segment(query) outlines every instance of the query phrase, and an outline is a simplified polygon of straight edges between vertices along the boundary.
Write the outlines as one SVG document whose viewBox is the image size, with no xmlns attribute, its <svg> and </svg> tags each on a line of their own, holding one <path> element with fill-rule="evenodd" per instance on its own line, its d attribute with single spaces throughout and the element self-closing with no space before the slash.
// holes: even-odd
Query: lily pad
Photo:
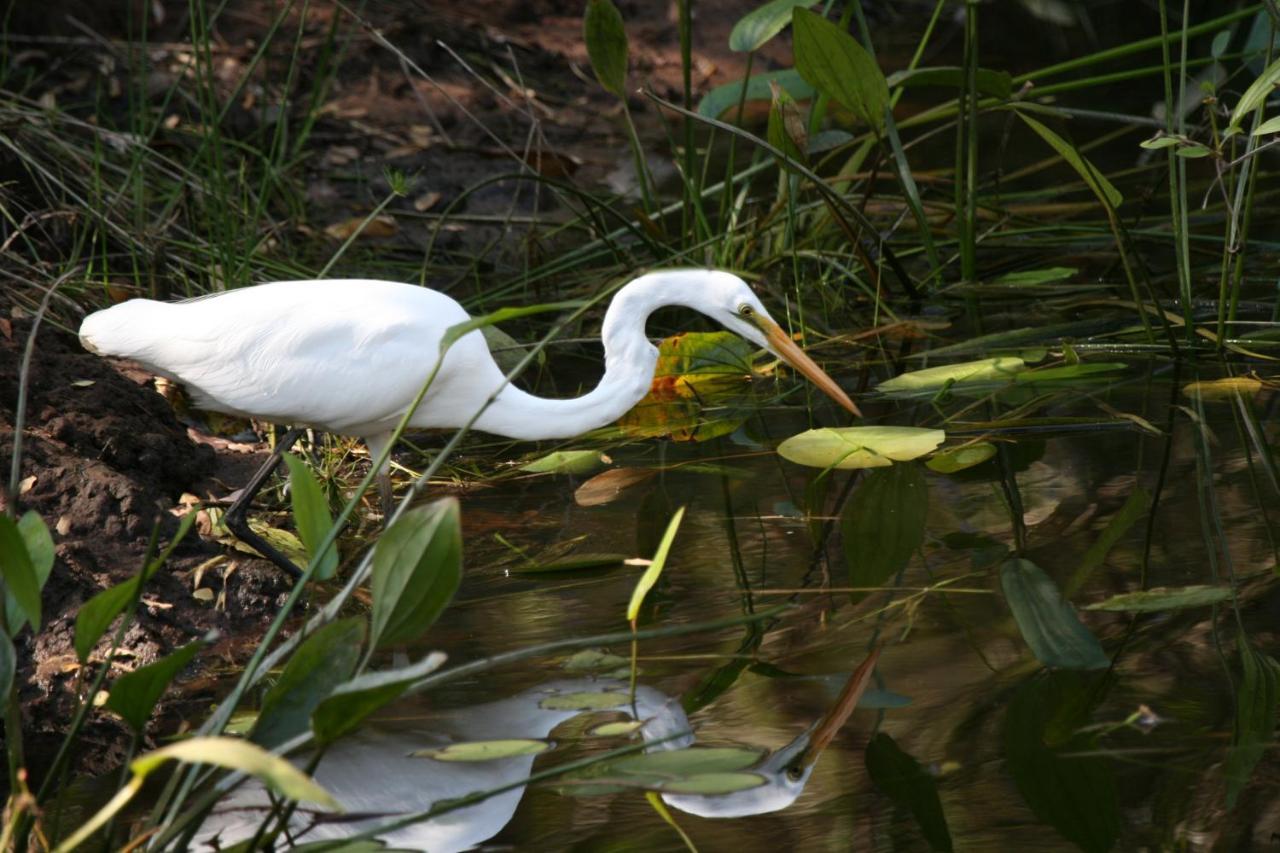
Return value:
<svg viewBox="0 0 1280 853">
<path fill-rule="evenodd" d="M 778 453 L 790 461 L 811 467 L 845 469 L 885 467 L 896 461 L 911 460 L 933 451 L 946 439 L 944 430 L 898 426 L 865 427 L 824 428 L 806 431 L 783 441 L 778 448 Z"/>
<path fill-rule="evenodd" d="M 879 384 L 878 390 L 888 393 L 899 392 L 913 392 L 938 389 L 949 384 L 971 382 L 990 382 L 1011 380 L 1015 374 L 1028 369 L 1025 361 L 1017 356 L 1002 356 L 923 369 L 902 374 Z"/>
<path fill-rule="evenodd" d="M 937 472 L 946 474 L 955 473 L 978 465 L 993 457 L 996 453 L 996 447 L 989 442 L 978 442 L 973 444 L 968 444 L 938 453 L 926 461 L 927 467 Z"/>
<path fill-rule="evenodd" d="M 563 662 L 562 667 L 567 670 L 574 671 L 588 671 L 613 669 L 628 663 L 627 658 L 614 654 L 592 649 L 586 649 L 575 653 Z"/>
<path fill-rule="evenodd" d="M 553 743 L 545 740 L 531 739 L 494 739 L 496 740 L 462 742 L 450 744 L 444 747 L 412 751 L 411 756 L 450 762 L 483 762 L 539 754 L 553 748 Z"/>
</svg>

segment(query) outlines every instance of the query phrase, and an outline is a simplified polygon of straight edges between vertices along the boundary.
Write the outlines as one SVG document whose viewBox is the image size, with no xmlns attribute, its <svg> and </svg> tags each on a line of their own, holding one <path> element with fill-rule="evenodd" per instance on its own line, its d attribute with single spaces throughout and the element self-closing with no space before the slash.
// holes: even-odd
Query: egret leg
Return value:
<svg viewBox="0 0 1280 853">
<path fill-rule="evenodd" d="M 385 528 L 394 510 L 394 501 L 390 471 L 390 458 L 389 455 L 384 465 L 376 471 L 376 480 L 383 518 L 383 524 Z M 365 436 L 365 440 L 371 460 L 375 465 L 379 457 L 389 444 L 391 435 Z"/>
<path fill-rule="evenodd" d="M 250 546 L 260 554 L 295 579 L 301 577 L 301 572 L 296 565 L 249 527 L 247 513 L 252 501 L 279 464 L 284 453 L 288 451 L 302 434 L 303 429 L 293 428 L 278 440 L 269 459 L 257 470 L 227 511 L 224 517 L 225 526 L 236 538 Z"/>
</svg>

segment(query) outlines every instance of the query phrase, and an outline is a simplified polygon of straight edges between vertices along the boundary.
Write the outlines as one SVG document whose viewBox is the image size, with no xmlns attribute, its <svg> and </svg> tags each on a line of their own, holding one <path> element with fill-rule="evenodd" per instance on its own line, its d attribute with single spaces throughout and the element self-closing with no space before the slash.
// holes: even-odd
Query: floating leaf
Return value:
<svg viewBox="0 0 1280 853">
<path fill-rule="evenodd" d="M 1227 809 L 1234 808 L 1240 794 L 1247 784 L 1257 763 L 1272 743 L 1277 719 L 1277 703 L 1280 699 L 1277 684 L 1280 673 L 1280 665 L 1271 657 L 1256 651 L 1250 645 L 1242 633 L 1237 639 L 1241 657 L 1242 677 L 1238 685 L 1236 699 L 1236 714 L 1233 742 L 1225 763 L 1224 772 L 1227 782 Z"/>
<path fill-rule="evenodd" d="M 320 744 L 327 744 L 357 729 L 366 718 L 397 699 L 414 684 L 439 669 L 448 657 L 444 653 L 434 652 L 408 666 L 385 671 L 365 673 L 335 688 L 316 707 L 312 715 L 312 729 Z"/>
<path fill-rule="evenodd" d="M 678 794 L 708 796 L 723 795 L 758 787 L 766 783 L 765 778 L 759 774 L 747 772 L 720 772 L 716 773 L 702 773 L 664 783 L 660 786 L 663 792 Z"/>
<path fill-rule="evenodd" d="M 923 543 L 928 502 L 928 488 L 924 477 L 916 465 L 904 464 L 868 473 L 847 504 L 841 520 L 841 531 L 851 587 L 878 587 L 899 572 Z"/>
<path fill-rule="evenodd" d="M 584 39 L 591 64 L 598 80 L 605 89 L 620 98 L 626 98 L 626 80 L 628 60 L 628 42 L 622 17 L 611 0 L 589 0 L 584 16 Z"/>
<path fill-rule="evenodd" d="M 41 586 L 21 531 L 16 523 L 6 515 L 0 514 L 0 574 L 3 578 L 6 592 L 6 609 L 10 599 L 21 616 L 16 622 L 11 622 L 8 626 L 11 637 L 20 630 L 25 622 L 29 621 L 34 631 L 39 631 L 41 619 Z"/>
<path fill-rule="evenodd" d="M 931 470 L 946 474 L 955 473 L 979 465 L 993 457 L 997 451 L 996 446 L 989 442 L 976 442 L 940 452 L 929 458 L 925 463 Z"/>
<path fill-rule="evenodd" d="M 792 462 L 813 467 L 846 469 L 884 467 L 891 465 L 893 461 L 906 461 L 920 457 L 936 449 L 945 439 L 944 430 L 893 426 L 871 426 L 865 427 L 824 428 L 806 431 L 783 441 L 777 448 L 779 454 Z"/>
<path fill-rule="evenodd" d="M 365 637 L 364 618 L 350 617 L 327 624 L 306 638 L 290 657 L 284 669 L 263 699 L 260 713 L 251 738 L 254 742 L 269 748 L 275 748 L 309 729 L 314 710 L 336 687 L 350 679 L 359 660 Z"/>
<path fill-rule="evenodd" d="M 1121 824 L 1118 788 L 1111 760 L 1097 755 L 1093 736 L 1076 731 L 1087 724 L 1092 682 L 1077 673 L 1057 672 L 1031 678 L 1016 691 L 1006 714 L 1003 736 L 1006 764 L 1023 798 L 1038 817 L 1084 851 L 1110 851 L 1118 838 Z"/>
<path fill-rule="evenodd" d="M 1019 111 L 1017 115 L 1070 165 L 1109 211 L 1113 211 L 1123 203 L 1123 196 L 1100 171 L 1068 142 L 1044 125 Z"/>
<path fill-rule="evenodd" d="M 137 669 L 120 677 L 111 685 L 106 707 L 120 715 L 138 735 L 143 732 L 156 704 L 173 678 L 191 661 L 205 644 L 197 640 L 150 664 Z"/>
<path fill-rule="evenodd" d="M 577 672 L 599 670 L 610 670 L 627 664 L 628 660 L 621 656 L 593 649 L 586 649 L 575 653 L 561 664 L 564 669 Z"/>
<path fill-rule="evenodd" d="M 1183 386 L 1182 392 L 1185 396 L 1210 401 L 1233 401 L 1241 396 L 1250 396 L 1263 389 L 1263 383 L 1255 377 L 1247 376 L 1240 376 L 1193 382 Z"/>
<path fill-rule="evenodd" d="M 1071 605 L 1063 599 L 1056 585 L 1037 565 L 1026 559 L 1014 558 L 1004 562 L 1000 572 L 1004 594 L 1024 639 L 1038 660 L 1046 666 L 1067 669 L 1100 669 L 1110 666 L 1109 659 L 1098 641 L 1080 621 Z"/>
<path fill-rule="evenodd" d="M 883 129 L 889 101 L 888 87 L 884 76 L 871 54 L 847 32 L 819 15 L 801 7 L 793 10 L 793 45 L 796 69 L 816 89 L 846 107 L 861 121 L 878 133 Z"/>
<path fill-rule="evenodd" d="M 771 100 L 771 84 L 775 83 L 786 91 L 797 101 L 809 99 L 814 95 L 814 88 L 802 78 L 797 70 L 789 68 L 777 71 L 772 71 L 754 75 L 747 79 L 746 101 Z M 704 96 L 698 105 L 697 112 L 701 115 L 712 118 L 719 118 L 725 111 L 737 106 L 742 96 L 742 79 L 716 87 Z"/>
<path fill-rule="evenodd" d="M 967 84 L 967 70 L 958 66 L 935 66 L 898 71 L 888 75 L 887 82 L 890 88 L 902 87 L 937 86 L 949 88 L 959 88 Z M 977 68 L 975 76 L 976 89 L 979 93 L 999 98 L 1008 98 L 1012 93 L 1012 77 L 1008 72 L 984 68 Z"/>
<path fill-rule="evenodd" d="M 761 759 L 763 753 L 757 749 L 734 747 L 695 747 L 679 749 L 663 749 L 636 755 L 625 756 L 607 763 L 609 772 L 642 775 L 689 775 L 707 773 L 731 772 L 751 767 Z"/>
<path fill-rule="evenodd" d="M 413 756 L 448 762 L 483 762 L 539 754 L 549 750 L 554 746 L 550 741 L 533 739 L 498 739 L 485 741 L 474 741 L 453 743 L 443 747 L 419 750 L 409 753 Z"/>
<path fill-rule="evenodd" d="M 1104 373 L 1108 373 L 1124 369 L 1128 366 L 1124 363 L 1114 362 L 1094 362 L 1084 363 L 1079 363 L 1039 369 L 1022 372 L 1014 377 L 1014 381 L 1018 384 L 1069 381 Z"/>
<path fill-rule="evenodd" d="M 1080 564 L 1064 588 L 1067 595 L 1072 595 L 1084 585 L 1090 575 L 1103 561 L 1106 556 L 1132 526 L 1136 522 L 1145 515 L 1150 505 L 1150 494 L 1142 487 L 1137 485 L 1126 499 L 1125 503 L 1112 517 L 1098 538 L 1089 548 L 1081 560 Z"/>
<path fill-rule="evenodd" d="M 371 586 L 373 600 L 370 640 L 376 647 L 410 642 L 424 635 L 452 599 L 461 581 L 461 537 L 458 501 L 451 497 L 409 510 L 382 535 L 374 549 Z"/>
<path fill-rule="evenodd" d="M 612 737 L 629 736 L 640 730 L 644 725 L 644 721 L 628 720 L 603 723 L 588 729 L 587 734 L 594 737 Z"/>
<path fill-rule="evenodd" d="M 1040 269 L 1022 270 L 1005 274 L 996 279 L 993 283 L 1004 285 L 1019 286 L 1031 286 L 1056 282 L 1065 280 L 1075 276 L 1078 272 L 1077 268 L 1065 267 L 1050 267 Z"/>
<path fill-rule="evenodd" d="M 960 383 L 995 382 L 1012 380 L 1016 374 L 1027 369 L 1025 361 L 1019 357 L 1005 356 L 939 366 L 905 373 L 880 383 L 877 390 L 885 393 L 894 392 L 934 390 L 952 384 Z"/>
<path fill-rule="evenodd" d="M 902 750 L 890 736 L 882 732 L 876 735 L 866 748 L 865 763 L 872 782 L 899 807 L 911 812 L 930 846 L 935 850 L 948 851 L 954 849 L 937 789 L 936 780 L 910 755 Z"/>
<path fill-rule="evenodd" d="M 518 470 L 531 473 L 556 473 L 585 474 L 594 472 L 606 464 L 602 454 L 596 450 L 569 450 L 567 451 L 556 451 L 520 466 Z"/>
<path fill-rule="evenodd" d="M 1230 588 L 1224 586 L 1193 585 L 1177 588 L 1155 588 L 1116 595 L 1103 601 L 1088 605 L 1085 609 L 1092 610 L 1130 612 L 1151 612 L 1203 606 L 1229 600 L 1231 596 Z"/>
<path fill-rule="evenodd" d="M 737 52 L 749 52 L 758 50 L 791 23 L 793 9 L 801 6 L 808 8 L 814 6 L 817 0 L 770 0 L 743 16 L 734 26 L 730 33 L 729 40 L 730 49 Z"/>
<path fill-rule="evenodd" d="M 626 613 L 627 620 L 635 627 L 641 605 L 648 593 L 656 583 L 662 572 L 672 544 L 677 533 L 686 508 L 681 507 L 673 514 L 651 563 L 637 582 L 632 594 Z"/>
<path fill-rule="evenodd" d="M 649 479 L 657 473 L 655 469 L 635 468 L 616 468 L 602 472 L 581 485 L 574 493 L 575 502 L 580 506 L 587 507 L 606 504 L 614 500 L 625 490 Z"/>
<path fill-rule="evenodd" d="M 539 707 L 545 710 L 564 711 L 586 711 L 609 710 L 628 704 L 629 698 L 625 692 L 584 692 L 557 693 L 540 700 Z"/>
<path fill-rule="evenodd" d="M 294 454 L 284 454 L 284 459 L 289 470 L 290 496 L 295 525 L 309 559 L 313 559 L 320 545 L 326 537 L 333 525 L 332 515 L 322 489 L 305 462 Z M 328 548 L 312 576 L 318 580 L 327 580 L 335 575 L 338 567 L 339 559 L 335 542 Z"/>
</svg>

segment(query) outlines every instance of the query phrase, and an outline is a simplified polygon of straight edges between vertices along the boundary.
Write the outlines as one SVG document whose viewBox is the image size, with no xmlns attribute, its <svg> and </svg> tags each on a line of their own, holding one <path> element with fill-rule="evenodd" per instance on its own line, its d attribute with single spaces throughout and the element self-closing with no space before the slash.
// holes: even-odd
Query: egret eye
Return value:
<svg viewBox="0 0 1280 853">
<path fill-rule="evenodd" d="M 798 782 L 803 776 L 803 768 L 799 765 L 791 765 L 786 768 L 785 772 L 788 779 L 793 782 Z"/>
<path fill-rule="evenodd" d="M 755 313 L 751 305 L 744 303 L 738 307 L 737 312 L 739 315 L 745 318 L 750 317 Z"/>
</svg>

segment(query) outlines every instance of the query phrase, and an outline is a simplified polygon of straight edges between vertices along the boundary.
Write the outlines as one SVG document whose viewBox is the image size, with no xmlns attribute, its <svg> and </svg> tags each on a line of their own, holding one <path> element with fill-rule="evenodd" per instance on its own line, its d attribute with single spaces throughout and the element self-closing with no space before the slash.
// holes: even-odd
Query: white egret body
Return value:
<svg viewBox="0 0 1280 853">
<path fill-rule="evenodd" d="M 383 453 L 395 429 L 437 364 L 445 331 L 470 317 L 450 296 L 422 287 L 383 281 L 354 279 L 275 282 L 176 303 L 134 299 L 89 315 L 80 327 L 81 344 L 96 354 L 134 359 L 152 372 L 184 383 L 198 408 L 363 438 L 375 459 Z M 656 309 L 671 305 L 693 308 L 790 363 L 851 412 L 858 410 L 848 396 L 781 330 L 746 283 L 735 275 L 717 270 L 689 269 L 652 272 L 628 283 L 613 297 L 602 324 L 606 373 L 593 391 L 572 399 L 541 399 L 507 383 L 478 329 L 463 336 L 450 347 L 410 425 L 416 428 L 457 428 L 472 422 L 480 430 L 525 441 L 571 437 L 613 422 L 640 400 L 649 390 L 659 352 L 645 335 L 645 321 Z M 295 576 L 296 568 L 249 531 L 243 515 L 248 500 L 270 473 L 263 468 L 228 515 L 228 527 Z M 383 501 L 390 501 L 390 482 L 383 477 Z"/>
</svg>

